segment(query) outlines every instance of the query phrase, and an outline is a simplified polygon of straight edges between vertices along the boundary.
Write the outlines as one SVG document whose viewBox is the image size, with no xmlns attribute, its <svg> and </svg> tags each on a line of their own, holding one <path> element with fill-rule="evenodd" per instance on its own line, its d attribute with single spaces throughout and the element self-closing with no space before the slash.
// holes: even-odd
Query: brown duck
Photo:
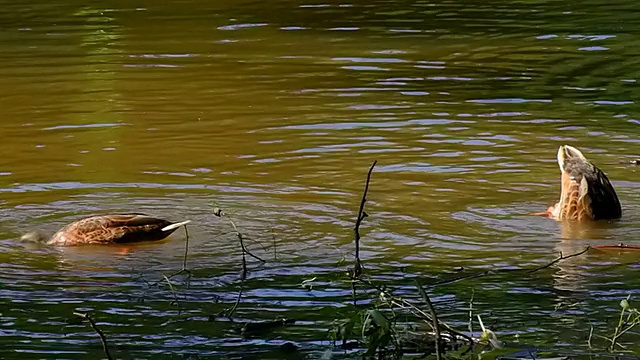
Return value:
<svg viewBox="0 0 640 360">
<path fill-rule="evenodd" d="M 608 219 L 619 219 L 622 214 L 621 206 L 615 191 L 605 173 L 594 165 L 577 149 L 568 145 L 564 145 L 559 148 L 557 156 L 558 162 L 561 172 L 561 191 L 560 200 L 553 206 L 549 207 L 547 211 L 532 215 L 544 215 L 557 220 L 573 220 L 578 221 Z"/>
<path fill-rule="evenodd" d="M 112 214 L 89 217 L 79 220 L 65 226 L 50 237 L 38 232 L 27 233 L 21 237 L 21 241 L 29 241 L 44 242 L 50 245 L 73 246 L 89 244 L 111 244 L 161 240 L 167 237 L 178 228 L 190 222 L 189 220 L 176 223 L 142 214 Z"/>
</svg>

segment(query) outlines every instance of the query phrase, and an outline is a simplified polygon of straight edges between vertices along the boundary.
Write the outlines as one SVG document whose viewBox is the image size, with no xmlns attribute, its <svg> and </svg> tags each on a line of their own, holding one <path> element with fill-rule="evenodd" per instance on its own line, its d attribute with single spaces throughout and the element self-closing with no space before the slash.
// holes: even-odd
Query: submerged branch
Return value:
<svg viewBox="0 0 640 360">
<path fill-rule="evenodd" d="M 103 350 L 108 360 L 112 360 L 113 359 L 109 351 L 107 344 L 107 340 L 105 336 L 102 331 L 98 328 L 96 324 L 89 314 L 90 313 L 73 312 L 73 314 L 82 318 L 86 320 L 90 323 L 90 325 L 99 337 L 103 347 Z"/>
<path fill-rule="evenodd" d="M 244 288 L 242 287 L 241 287 L 236 300 L 233 306 L 229 311 L 226 316 L 230 319 L 232 319 L 233 314 L 234 314 L 238 307 L 241 299 Z"/>
<path fill-rule="evenodd" d="M 565 256 L 561 253 L 557 258 L 550 262 L 544 265 L 532 268 L 512 269 L 503 269 L 487 270 L 475 273 L 467 274 L 462 275 L 447 279 L 436 281 L 427 285 L 429 287 L 433 287 L 441 285 L 449 284 L 464 280 L 487 276 L 499 273 L 512 272 L 520 272 L 533 273 L 547 268 L 559 262 L 570 258 L 579 256 L 584 254 L 592 248 L 588 245 L 585 249 L 577 253 L 572 254 Z"/>
<path fill-rule="evenodd" d="M 367 200 L 366 198 L 370 182 L 372 172 L 377 162 L 375 159 L 368 172 L 364 190 L 362 196 L 357 217 L 354 228 L 355 244 L 355 263 L 353 273 L 353 278 L 358 278 L 362 273 L 362 268 L 360 256 L 360 236 L 359 229 L 362 222 L 364 218 L 369 215 L 364 211 L 364 207 Z"/>
<path fill-rule="evenodd" d="M 165 275 L 163 275 L 163 277 L 166 281 L 167 282 L 172 293 L 174 298 L 174 302 L 179 309 L 180 309 L 180 305 L 178 299 L 177 294 L 169 278 Z"/>
<path fill-rule="evenodd" d="M 438 319 L 437 314 L 430 299 L 428 295 L 421 285 L 417 280 L 416 285 L 418 289 L 421 296 L 428 307 L 432 317 L 434 331 L 435 333 L 435 341 L 436 359 L 441 360 L 441 339 L 440 328 Z"/>
</svg>

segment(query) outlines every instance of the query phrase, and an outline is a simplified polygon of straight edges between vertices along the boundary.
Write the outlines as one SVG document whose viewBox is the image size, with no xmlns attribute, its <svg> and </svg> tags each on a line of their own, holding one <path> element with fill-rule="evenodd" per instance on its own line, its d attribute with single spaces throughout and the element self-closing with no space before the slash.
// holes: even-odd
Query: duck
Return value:
<svg viewBox="0 0 640 360">
<path fill-rule="evenodd" d="M 180 227 L 187 224 L 191 221 L 174 222 L 138 213 L 130 213 L 128 214 L 117 214 L 97 215 L 81 219 L 66 225 L 50 237 L 41 232 L 30 232 L 23 235 L 20 241 L 29 241 L 61 246 L 120 244 L 147 241 L 156 241 L 164 239 Z"/>
<path fill-rule="evenodd" d="M 554 205 L 549 207 L 546 211 L 532 214 L 546 216 L 559 221 L 567 220 L 576 221 L 607 220 L 619 219 L 622 215 L 622 209 L 617 195 L 606 174 L 588 160 L 577 148 L 567 145 L 561 145 L 558 150 L 557 158 L 561 173 L 561 189 L 560 200 Z"/>
</svg>

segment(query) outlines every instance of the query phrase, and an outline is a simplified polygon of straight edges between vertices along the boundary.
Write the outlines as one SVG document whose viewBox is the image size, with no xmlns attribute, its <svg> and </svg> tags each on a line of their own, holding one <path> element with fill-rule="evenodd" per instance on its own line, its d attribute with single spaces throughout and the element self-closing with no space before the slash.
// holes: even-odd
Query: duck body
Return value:
<svg viewBox="0 0 640 360">
<path fill-rule="evenodd" d="M 557 157 L 561 172 L 561 191 L 560 200 L 545 212 L 541 213 L 557 220 L 573 220 L 577 221 L 611 219 L 617 219 L 621 217 L 622 211 L 618 197 L 606 174 L 594 165 L 577 149 L 568 145 L 564 145 L 559 148 Z"/>
<path fill-rule="evenodd" d="M 72 246 L 92 244 L 117 244 L 161 240 L 167 237 L 181 226 L 185 225 L 188 221 L 176 223 L 142 214 L 109 214 L 89 217 L 76 221 L 65 226 L 48 239 L 44 237 L 45 242 L 49 245 Z M 41 234 L 31 233 L 23 235 L 22 240 L 44 239 Z"/>
</svg>

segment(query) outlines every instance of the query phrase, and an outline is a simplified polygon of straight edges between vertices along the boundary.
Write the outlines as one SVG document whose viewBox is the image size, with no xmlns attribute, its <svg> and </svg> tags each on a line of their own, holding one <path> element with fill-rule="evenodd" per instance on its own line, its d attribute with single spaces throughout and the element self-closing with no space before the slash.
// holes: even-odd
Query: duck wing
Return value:
<svg viewBox="0 0 640 360">
<path fill-rule="evenodd" d="M 589 185 L 588 193 L 591 203 L 592 211 L 594 220 L 605 219 L 619 219 L 622 215 L 622 211 L 620 203 L 616 193 L 607 176 L 601 170 L 594 166 L 593 165 L 594 171 L 585 175 L 584 177 Z"/>
<path fill-rule="evenodd" d="M 570 159 L 565 161 L 564 165 L 563 182 L 563 193 L 567 189 L 567 194 L 572 194 L 571 200 L 566 203 L 576 206 L 591 218 L 594 220 L 607 219 L 616 219 L 621 217 L 622 212 L 619 200 L 614 189 L 606 175 L 597 167 L 591 163 L 575 159 Z M 576 216 L 567 218 L 580 219 L 581 218 Z M 567 186 L 565 182 L 568 181 Z"/>
</svg>

